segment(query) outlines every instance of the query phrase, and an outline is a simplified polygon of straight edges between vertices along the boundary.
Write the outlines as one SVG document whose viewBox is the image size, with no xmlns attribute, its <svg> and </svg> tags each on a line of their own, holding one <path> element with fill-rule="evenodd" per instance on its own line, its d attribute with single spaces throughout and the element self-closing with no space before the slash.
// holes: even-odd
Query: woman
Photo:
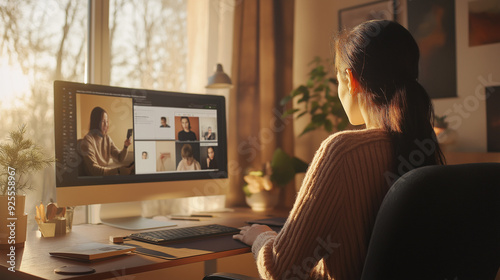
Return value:
<svg viewBox="0 0 500 280">
<path fill-rule="evenodd" d="M 442 164 L 444 160 L 431 125 L 433 114 L 431 102 L 423 87 L 417 82 L 419 53 L 418 46 L 409 32 L 397 23 L 388 21 L 368 21 L 349 31 L 342 31 L 335 40 L 334 50 L 338 84 L 338 94 L 351 123 L 355 125 L 366 124 L 366 129 L 355 131 L 345 131 L 334 134 L 324 141 L 314 157 L 287 222 L 278 235 L 266 226 L 258 225 L 243 228 L 234 238 L 251 245 L 261 277 L 265 279 L 360 279 L 370 236 L 377 212 L 386 193 L 394 180 L 412 168 L 427 165 Z"/>
<path fill-rule="evenodd" d="M 197 139 L 196 134 L 192 131 L 191 130 L 191 126 L 190 121 L 188 117 L 181 117 L 181 122 L 182 130 L 178 132 L 178 140 L 181 141 L 197 141 Z"/>
<path fill-rule="evenodd" d="M 131 144 L 131 140 L 127 138 L 124 142 L 124 146 L 122 150 L 118 149 L 108 134 L 109 123 L 107 111 L 100 107 L 96 107 L 91 111 L 89 131 L 83 139 L 81 143 L 81 148 L 86 175 L 96 176 L 111 175 L 128 175 L 132 173 L 134 167 L 123 166 L 114 168 L 108 167 L 112 162 L 111 158 L 116 162 L 123 162 L 127 156 L 128 148 Z"/>
<path fill-rule="evenodd" d="M 215 158 L 215 154 L 214 147 L 210 146 L 207 149 L 207 160 L 206 158 L 207 165 L 207 169 L 217 169 L 217 163 Z"/>
<path fill-rule="evenodd" d="M 193 154 L 192 147 L 190 144 L 184 144 L 181 149 L 181 155 L 182 159 L 179 163 L 177 169 L 177 171 L 184 171 L 201 170 L 201 167 L 199 162 L 195 159 Z"/>
</svg>

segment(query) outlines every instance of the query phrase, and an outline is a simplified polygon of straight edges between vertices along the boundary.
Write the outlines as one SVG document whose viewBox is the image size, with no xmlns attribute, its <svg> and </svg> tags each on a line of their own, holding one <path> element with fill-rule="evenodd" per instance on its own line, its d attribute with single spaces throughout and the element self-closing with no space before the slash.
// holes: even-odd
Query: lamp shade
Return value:
<svg viewBox="0 0 500 280">
<path fill-rule="evenodd" d="M 228 88 L 232 87 L 232 82 L 229 76 L 225 73 L 224 74 L 223 68 L 221 64 L 217 64 L 216 66 L 216 70 L 214 74 L 208 78 L 208 83 L 205 88 Z"/>
</svg>

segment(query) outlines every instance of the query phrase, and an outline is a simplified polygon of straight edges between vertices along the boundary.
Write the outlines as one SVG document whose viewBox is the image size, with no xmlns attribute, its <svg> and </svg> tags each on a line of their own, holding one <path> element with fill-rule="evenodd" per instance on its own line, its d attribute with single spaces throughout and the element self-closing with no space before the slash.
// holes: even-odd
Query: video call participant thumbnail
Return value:
<svg viewBox="0 0 500 280">
<path fill-rule="evenodd" d="M 203 146 L 205 147 L 201 147 L 202 160 L 202 169 L 217 169 L 216 148 L 212 146 Z M 203 156 L 207 156 L 204 159 Z"/>
<path fill-rule="evenodd" d="M 170 128 L 170 126 L 167 122 L 167 118 L 165 117 L 161 117 L 161 123 L 160 128 Z"/>
<path fill-rule="evenodd" d="M 181 124 L 182 130 L 178 132 L 178 140 L 181 141 L 196 141 L 198 140 L 196 134 L 191 130 L 191 126 L 190 119 L 187 117 L 181 117 Z"/>
<path fill-rule="evenodd" d="M 191 145 L 189 144 L 184 144 L 181 149 L 181 155 L 182 159 L 179 163 L 177 169 L 177 171 L 184 171 L 201 170 L 201 167 L 199 162 L 194 158 L 193 149 Z"/>
<path fill-rule="evenodd" d="M 211 127 L 209 125 L 207 133 L 206 131 L 203 137 L 204 139 L 205 140 L 216 140 L 216 136 L 215 132 L 213 132 Z"/>
<path fill-rule="evenodd" d="M 131 144 L 130 138 L 125 139 L 123 149 L 118 149 L 111 138 L 108 134 L 109 124 L 109 117 L 107 112 L 101 107 L 96 107 L 91 111 L 89 131 L 81 141 L 81 153 L 83 157 L 84 168 L 86 175 L 94 176 L 111 175 L 128 175 L 133 173 L 134 166 L 108 167 L 111 164 L 112 160 L 119 163 L 124 161 L 127 155 L 128 149 Z"/>
</svg>

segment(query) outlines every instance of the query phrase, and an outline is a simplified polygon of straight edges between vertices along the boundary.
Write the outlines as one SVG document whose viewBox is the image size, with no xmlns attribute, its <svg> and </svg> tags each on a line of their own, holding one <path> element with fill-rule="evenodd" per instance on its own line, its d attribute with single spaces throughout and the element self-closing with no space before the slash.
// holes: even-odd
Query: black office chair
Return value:
<svg viewBox="0 0 500 280">
<path fill-rule="evenodd" d="M 485 279 L 494 280 L 500 265 L 500 163 L 477 163 L 471 164 L 423 167 L 410 171 L 396 181 L 387 194 L 378 212 L 363 269 L 362 280 L 421 279 L 457 280 L 472 279 L 476 280 Z M 238 278 L 234 273 L 225 278 L 225 274 L 218 273 L 203 278 L 207 280 L 234 279 L 257 279 L 255 278 Z"/>
<path fill-rule="evenodd" d="M 472 164 L 441 166 L 430 166 L 416 169 L 402 176 L 389 190 L 379 210 L 372 234 L 362 276 L 362 280 L 375 279 L 437 279 L 441 280 L 494 279 L 500 265 L 500 163 L 478 163 Z"/>
</svg>

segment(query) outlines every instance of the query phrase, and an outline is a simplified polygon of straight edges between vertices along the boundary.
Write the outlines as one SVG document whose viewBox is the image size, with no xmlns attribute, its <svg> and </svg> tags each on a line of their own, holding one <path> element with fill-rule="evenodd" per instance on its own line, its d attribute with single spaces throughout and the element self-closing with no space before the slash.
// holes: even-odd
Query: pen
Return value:
<svg viewBox="0 0 500 280">
<path fill-rule="evenodd" d="M 204 218 L 211 218 L 215 216 L 208 214 L 192 214 L 186 215 L 178 214 L 174 214 L 176 215 L 171 215 L 171 217 L 187 217 Z"/>
<path fill-rule="evenodd" d="M 171 220 L 179 220 L 194 221 L 200 221 L 200 219 L 188 217 L 170 217 Z"/>
</svg>

